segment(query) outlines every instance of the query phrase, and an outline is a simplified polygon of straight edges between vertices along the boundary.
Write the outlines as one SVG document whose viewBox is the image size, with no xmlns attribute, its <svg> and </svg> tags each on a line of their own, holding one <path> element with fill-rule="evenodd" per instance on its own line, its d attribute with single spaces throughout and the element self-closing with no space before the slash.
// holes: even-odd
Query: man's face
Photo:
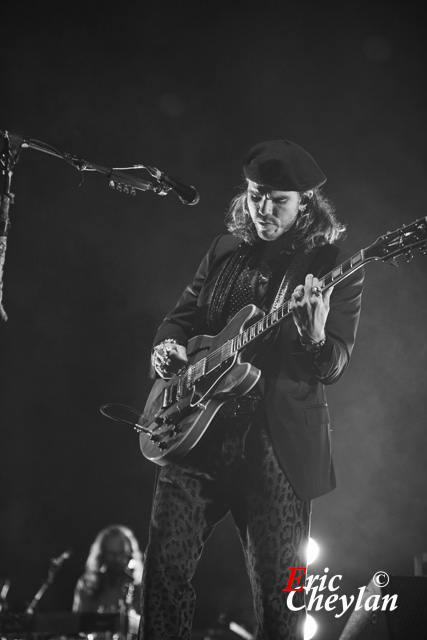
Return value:
<svg viewBox="0 0 427 640">
<path fill-rule="evenodd" d="M 285 233 L 291 227 L 299 212 L 298 207 L 302 198 L 298 191 L 287 191 L 273 190 L 247 179 L 248 186 L 247 189 L 247 201 L 250 216 L 255 225 L 258 235 L 262 240 L 269 241 L 275 240 Z"/>
</svg>

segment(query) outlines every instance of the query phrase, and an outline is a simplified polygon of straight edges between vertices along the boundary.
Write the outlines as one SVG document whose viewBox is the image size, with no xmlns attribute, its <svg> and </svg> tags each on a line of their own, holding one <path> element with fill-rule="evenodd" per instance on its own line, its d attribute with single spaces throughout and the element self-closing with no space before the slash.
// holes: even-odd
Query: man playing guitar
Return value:
<svg viewBox="0 0 427 640">
<path fill-rule="evenodd" d="M 271 140 L 254 145 L 243 158 L 244 188 L 232 201 L 226 218 L 227 232 L 214 239 L 193 280 L 159 328 L 153 342 L 152 369 L 159 391 L 144 416 L 157 430 L 166 429 L 170 440 L 196 425 L 198 437 L 184 439 L 176 456 L 168 441 L 159 446 L 159 438 L 141 433 L 141 447 L 154 447 L 161 467 L 154 496 L 143 583 L 140 640 L 189 640 L 195 599 L 191 581 L 204 546 L 215 525 L 231 511 L 241 541 L 253 594 L 257 638 L 265 640 L 302 640 L 304 618 L 304 590 L 294 594 L 294 612 L 287 609 L 284 589 L 291 567 L 305 567 L 312 500 L 336 487 L 330 444 L 330 421 L 324 386 L 336 383 L 348 367 L 355 340 L 361 304 L 363 268 L 356 268 L 344 279 L 341 265 L 347 256 L 335 243 L 346 231 L 335 215 L 333 206 L 320 189 L 327 179 L 311 155 L 299 145 L 287 140 Z M 170 394 L 173 411 L 161 419 L 159 412 Z M 180 400 L 189 388 L 196 389 L 185 409 Z M 284 304 L 287 300 L 289 317 L 275 327 Z M 182 423 L 174 415 L 182 412 Z"/>
</svg>

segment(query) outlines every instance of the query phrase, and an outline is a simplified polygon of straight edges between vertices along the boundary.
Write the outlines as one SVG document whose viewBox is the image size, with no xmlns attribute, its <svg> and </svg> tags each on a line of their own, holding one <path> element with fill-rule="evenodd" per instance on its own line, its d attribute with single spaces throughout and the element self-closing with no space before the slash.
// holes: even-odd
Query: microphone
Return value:
<svg viewBox="0 0 427 640">
<path fill-rule="evenodd" d="M 196 189 L 192 186 L 188 186 L 183 184 L 164 174 L 162 175 L 161 181 L 163 184 L 170 188 L 176 193 L 183 204 L 191 205 L 195 205 L 199 202 L 200 196 Z"/>
<path fill-rule="evenodd" d="M 179 182 L 173 178 L 165 174 L 155 167 L 150 167 L 146 166 L 145 168 L 149 171 L 151 175 L 157 179 L 162 184 L 175 192 L 183 204 L 194 205 L 198 203 L 200 199 L 200 196 L 195 187 L 186 185 Z"/>
</svg>

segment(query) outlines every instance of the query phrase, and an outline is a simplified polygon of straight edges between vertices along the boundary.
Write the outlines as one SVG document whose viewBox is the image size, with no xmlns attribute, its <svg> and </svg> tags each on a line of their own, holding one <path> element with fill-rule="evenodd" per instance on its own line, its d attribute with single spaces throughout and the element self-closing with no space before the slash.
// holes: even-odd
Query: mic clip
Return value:
<svg viewBox="0 0 427 640">
<path fill-rule="evenodd" d="M 155 167 L 145 166 L 145 169 L 149 172 L 151 176 L 155 178 L 157 182 L 157 184 L 154 189 L 157 195 L 166 195 L 173 188 L 167 183 L 167 179 L 164 173 Z"/>
</svg>

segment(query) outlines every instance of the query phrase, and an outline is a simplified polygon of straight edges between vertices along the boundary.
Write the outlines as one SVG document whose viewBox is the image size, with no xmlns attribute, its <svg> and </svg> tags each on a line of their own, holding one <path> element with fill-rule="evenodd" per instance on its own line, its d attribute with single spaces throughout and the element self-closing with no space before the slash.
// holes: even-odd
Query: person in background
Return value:
<svg viewBox="0 0 427 640">
<path fill-rule="evenodd" d="M 140 549 L 139 544 L 132 530 L 120 524 L 113 524 L 104 528 L 99 532 L 91 546 L 85 565 L 85 570 L 75 586 L 72 611 L 79 612 L 113 613 L 118 612 L 128 614 L 128 631 L 136 634 L 139 622 L 141 583 L 143 571 L 143 555 Z"/>
</svg>

